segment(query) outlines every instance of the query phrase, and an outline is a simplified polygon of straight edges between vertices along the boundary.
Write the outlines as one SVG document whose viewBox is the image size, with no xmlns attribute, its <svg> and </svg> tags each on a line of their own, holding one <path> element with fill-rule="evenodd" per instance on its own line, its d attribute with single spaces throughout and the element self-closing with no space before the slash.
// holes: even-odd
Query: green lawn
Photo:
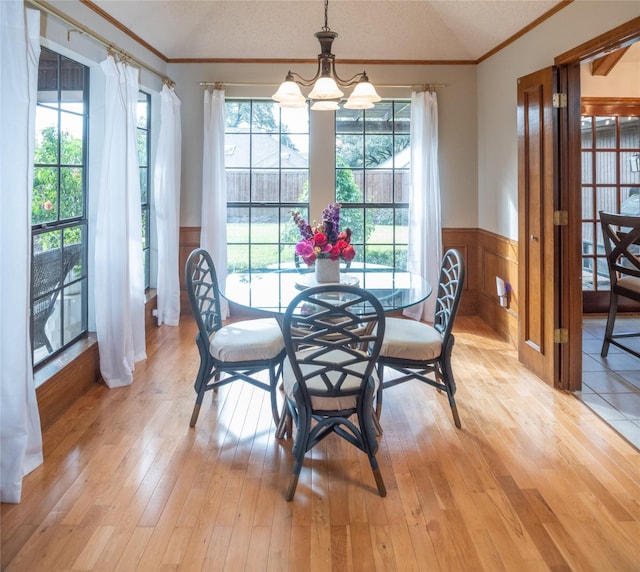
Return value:
<svg viewBox="0 0 640 572">
<path fill-rule="evenodd" d="M 265 267 L 278 264 L 278 249 L 277 245 L 279 236 L 277 223 L 261 223 L 252 225 L 252 246 L 250 252 L 248 245 L 248 225 L 244 223 L 229 223 L 227 227 L 228 255 L 228 268 L 239 272 L 247 270 L 250 255 L 252 267 Z M 384 263 L 391 263 L 393 252 L 393 227 L 389 225 L 377 225 L 367 243 L 367 259 L 373 262 Z M 282 246 L 281 260 L 292 260 L 294 245 Z M 397 229 L 399 233 L 398 242 L 406 244 L 407 236 L 407 227 Z M 397 250 L 405 250 L 406 248 L 401 247 Z M 231 244 L 233 243 L 246 243 L 244 244 Z M 379 249 L 375 245 L 380 245 Z"/>
</svg>

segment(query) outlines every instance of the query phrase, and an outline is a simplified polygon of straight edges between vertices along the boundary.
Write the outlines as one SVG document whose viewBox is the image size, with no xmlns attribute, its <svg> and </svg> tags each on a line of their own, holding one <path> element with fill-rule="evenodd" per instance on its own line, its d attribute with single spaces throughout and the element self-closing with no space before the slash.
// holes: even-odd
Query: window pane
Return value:
<svg viewBox="0 0 640 572">
<path fill-rule="evenodd" d="M 617 154 L 614 152 L 595 152 L 596 168 L 596 183 L 602 184 L 605 183 L 615 184 L 617 179 Z"/>
<path fill-rule="evenodd" d="M 147 132 L 142 130 L 137 130 L 137 144 L 138 160 L 140 168 L 148 165 L 148 158 L 147 154 L 148 150 L 148 136 Z"/>
<path fill-rule="evenodd" d="M 385 171 L 381 170 L 371 171 L 367 171 L 365 178 L 365 201 L 372 203 L 393 203 L 393 181 L 394 175 L 393 170 L 390 169 Z"/>
<path fill-rule="evenodd" d="M 253 132 L 272 133 L 279 133 L 279 127 L 277 123 L 279 119 L 280 109 L 277 103 L 273 101 L 254 101 L 252 111 L 252 121 L 251 126 Z"/>
<path fill-rule="evenodd" d="M 599 212 L 603 210 L 610 212 L 618 212 L 617 195 L 617 189 L 614 187 L 597 187 L 596 192 L 597 201 L 596 206 L 596 211 Z"/>
<path fill-rule="evenodd" d="M 391 168 L 393 165 L 394 149 L 394 141 L 392 135 L 366 135 L 364 140 L 365 148 L 365 166 L 368 168 Z"/>
<path fill-rule="evenodd" d="M 37 124 L 34 159 L 36 164 L 56 164 L 58 161 L 58 111 L 37 105 L 36 110 L 36 126 Z"/>
<path fill-rule="evenodd" d="M 634 184 L 632 183 L 640 184 L 640 173 L 636 170 L 640 168 L 640 156 L 638 152 L 620 152 L 620 183 L 623 184 Z"/>
<path fill-rule="evenodd" d="M 596 148 L 602 149 L 603 148 L 616 148 L 616 117 L 596 117 Z"/>
<path fill-rule="evenodd" d="M 594 208 L 594 189 L 590 187 L 582 187 L 582 219 L 594 219 L 596 215 Z"/>
<path fill-rule="evenodd" d="M 279 228 L 279 208 L 253 208 L 251 219 L 251 244 L 264 243 L 278 244 L 280 235 Z"/>
<path fill-rule="evenodd" d="M 141 203 L 144 204 L 148 203 L 148 187 L 149 175 L 148 168 L 142 166 L 139 170 L 140 185 L 141 199 Z"/>
<path fill-rule="evenodd" d="M 620 147 L 627 148 L 640 149 L 640 117 L 627 117 L 620 119 Z"/>
<path fill-rule="evenodd" d="M 58 169 L 55 167 L 34 167 L 34 183 L 32 199 L 32 224 L 39 224 L 52 222 L 57 220 L 58 216 Z"/>
<path fill-rule="evenodd" d="M 84 211 L 83 178 L 83 172 L 82 168 L 72 168 L 62 167 L 60 170 L 61 183 L 60 196 L 60 219 L 66 219 L 73 218 L 82 216 Z"/>
<path fill-rule="evenodd" d="M 592 117 L 588 116 L 583 116 L 581 120 L 581 131 L 582 149 L 592 149 L 592 129 L 593 121 Z"/>
<path fill-rule="evenodd" d="M 364 137 L 355 135 L 340 135 L 336 137 L 336 167 L 348 167 L 356 168 L 364 166 Z"/>
</svg>

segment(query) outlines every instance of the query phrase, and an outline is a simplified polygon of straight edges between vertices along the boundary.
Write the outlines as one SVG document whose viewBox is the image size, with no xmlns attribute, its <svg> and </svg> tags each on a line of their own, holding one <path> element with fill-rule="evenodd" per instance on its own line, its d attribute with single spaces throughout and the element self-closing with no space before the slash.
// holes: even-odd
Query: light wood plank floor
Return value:
<svg viewBox="0 0 640 572">
<path fill-rule="evenodd" d="M 640 569 L 640 453 L 573 396 L 551 389 L 518 364 L 515 350 L 501 341 L 478 319 L 458 318 L 454 359 L 462 430 L 455 429 L 445 397 L 414 382 L 394 387 L 385 394 L 379 459 L 389 496 L 379 497 L 365 456 L 333 435 L 307 457 L 293 503 L 283 500 L 291 466 L 291 442 L 275 440 L 266 393 L 239 382 L 206 399 L 195 430 L 188 426 L 194 399 L 192 383 L 198 365 L 192 320 L 184 320 L 179 328 L 159 327 L 148 343 L 148 360 L 137 367 L 133 386 L 111 390 L 99 385 L 44 435 L 45 464 L 25 478 L 21 505 L 2 505 L 2 569 L 9 571 L 90 570 L 135 570 L 236 571 L 285 570 L 388 571 L 551 570 L 636 571 Z"/>
</svg>

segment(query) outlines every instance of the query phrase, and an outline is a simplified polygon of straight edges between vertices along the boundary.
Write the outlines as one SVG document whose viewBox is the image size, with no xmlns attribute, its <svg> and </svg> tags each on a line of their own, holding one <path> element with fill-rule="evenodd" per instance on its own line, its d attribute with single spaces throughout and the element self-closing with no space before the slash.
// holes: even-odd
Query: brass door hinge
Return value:
<svg viewBox="0 0 640 572">
<path fill-rule="evenodd" d="M 552 97 L 552 102 L 553 108 L 567 108 L 567 93 L 554 93 Z"/>
<path fill-rule="evenodd" d="M 568 225 L 568 211 L 561 210 L 553 211 L 553 224 L 556 226 L 564 226 Z"/>
<path fill-rule="evenodd" d="M 568 342 L 568 329 L 564 328 L 554 329 L 554 343 L 561 344 L 569 343 Z"/>
</svg>

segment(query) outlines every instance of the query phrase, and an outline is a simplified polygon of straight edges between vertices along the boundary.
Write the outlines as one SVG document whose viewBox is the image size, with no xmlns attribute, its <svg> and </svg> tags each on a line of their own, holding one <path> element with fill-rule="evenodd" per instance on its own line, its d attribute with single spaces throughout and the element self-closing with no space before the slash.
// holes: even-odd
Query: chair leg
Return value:
<svg viewBox="0 0 640 572">
<path fill-rule="evenodd" d="M 610 303 L 608 317 L 601 352 L 601 357 L 607 357 L 614 328 L 617 311 L 618 300 L 618 296 L 615 292 L 610 292 Z"/>
<path fill-rule="evenodd" d="M 386 497 L 386 489 L 377 461 L 374 456 L 369 456 L 369 460 L 371 465 L 372 470 L 379 494 L 382 497 Z"/>
<path fill-rule="evenodd" d="M 190 427 L 194 427 L 197 421 L 199 414 L 201 406 L 200 404 L 196 403 L 194 407 L 190 421 Z"/>
<path fill-rule="evenodd" d="M 278 377 L 279 377 L 276 373 L 276 369 L 274 365 L 269 366 L 270 390 L 270 395 L 272 414 L 273 419 L 277 428 L 279 426 L 281 421 L 280 414 L 278 410 L 277 401 L 277 387 Z"/>
<path fill-rule="evenodd" d="M 442 365 L 442 379 L 444 383 L 455 426 L 459 429 L 461 428 L 461 423 L 457 408 L 454 395 L 456 387 L 450 362 L 450 359 L 447 355 Z"/>
<path fill-rule="evenodd" d="M 293 473 L 291 477 L 286 495 L 286 501 L 290 502 L 293 500 L 297 486 L 299 478 L 299 473 L 297 474 Z"/>
<path fill-rule="evenodd" d="M 291 426 L 291 417 L 287 407 L 286 403 L 285 403 L 279 422 L 277 426 L 275 435 L 277 439 L 286 438 L 287 435 L 291 436 L 290 428 Z"/>
<path fill-rule="evenodd" d="M 201 376 L 205 370 L 201 366 L 195 385 L 197 389 L 196 401 L 194 407 L 190 421 L 190 427 L 194 427 L 197 421 L 206 390 L 206 380 Z"/>
<path fill-rule="evenodd" d="M 298 451 L 295 461 L 288 487 L 286 495 L 286 501 L 292 501 L 296 490 L 304 458 L 304 449 L 301 449 L 302 452 Z"/>
<path fill-rule="evenodd" d="M 380 364 L 378 366 L 378 370 L 379 386 L 376 395 L 375 419 L 377 424 L 379 425 L 382 407 L 383 391 L 383 385 L 384 365 Z M 382 433 L 381 426 L 380 428 L 380 434 Z"/>
</svg>

